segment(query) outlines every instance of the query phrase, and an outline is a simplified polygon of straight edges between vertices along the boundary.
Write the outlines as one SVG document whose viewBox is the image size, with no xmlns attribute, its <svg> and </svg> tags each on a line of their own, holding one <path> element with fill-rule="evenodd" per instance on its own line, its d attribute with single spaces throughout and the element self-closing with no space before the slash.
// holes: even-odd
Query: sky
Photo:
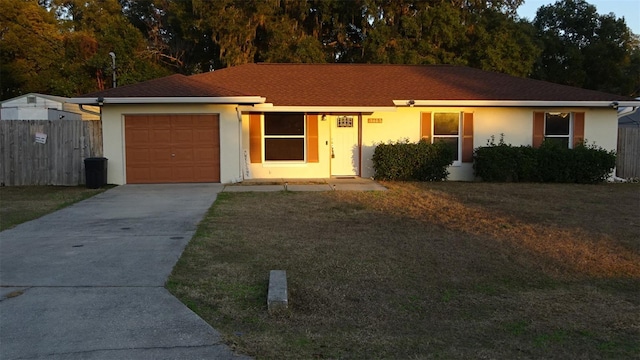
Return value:
<svg viewBox="0 0 640 360">
<path fill-rule="evenodd" d="M 586 0 L 589 4 L 594 5 L 597 9 L 598 14 L 603 14 L 614 13 L 617 18 L 624 17 L 627 25 L 634 34 L 640 35 L 640 0 Z M 536 12 L 538 8 L 544 5 L 554 4 L 556 0 L 525 0 L 524 4 L 519 7 L 517 12 L 520 17 L 528 19 L 532 21 L 535 17 Z"/>
</svg>

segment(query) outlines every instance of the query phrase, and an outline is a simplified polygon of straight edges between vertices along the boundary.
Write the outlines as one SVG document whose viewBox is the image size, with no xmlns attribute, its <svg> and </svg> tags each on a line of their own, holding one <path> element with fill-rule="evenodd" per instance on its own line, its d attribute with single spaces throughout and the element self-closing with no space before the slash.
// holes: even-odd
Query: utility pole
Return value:
<svg viewBox="0 0 640 360">
<path fill-rule="evenodd" d="M 112 61 L 112 87 L 115 88 L 116 86 L 116 56 L 114 52 L 109 52 L 110 57 L 111 55 Z"/>
</svg>

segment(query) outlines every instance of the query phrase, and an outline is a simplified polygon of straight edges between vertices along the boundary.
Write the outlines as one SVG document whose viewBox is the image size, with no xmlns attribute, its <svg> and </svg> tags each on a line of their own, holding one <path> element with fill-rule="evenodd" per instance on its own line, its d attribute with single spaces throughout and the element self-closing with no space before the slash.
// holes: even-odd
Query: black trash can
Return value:
<svg viewBox="0 0 640 360">
<path fill-rule="evenodd" d="M 84 160 L 85 168 L 86 183 L 86 187 L 92 189 L 96 189 L 101 187 L 107 184 L 107 158 L 101 157 L 97 157 L 93 158 L 87 158 Z"/>
</svg>

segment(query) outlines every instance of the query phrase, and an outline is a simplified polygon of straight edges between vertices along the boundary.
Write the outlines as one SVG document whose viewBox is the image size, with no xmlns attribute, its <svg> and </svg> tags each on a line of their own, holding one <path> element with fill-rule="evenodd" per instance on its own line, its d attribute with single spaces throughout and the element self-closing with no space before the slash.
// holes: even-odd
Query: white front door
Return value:
<svg viewBox="0 0 640 360">
<path fill-rule="evenodd" d="M 353 176 L 359 174 L 359 166 L 360 162 L 359 155 L 358 132 L 358 116 L 331 116 L 331 158 L 331 176 Z"/>
</svg>

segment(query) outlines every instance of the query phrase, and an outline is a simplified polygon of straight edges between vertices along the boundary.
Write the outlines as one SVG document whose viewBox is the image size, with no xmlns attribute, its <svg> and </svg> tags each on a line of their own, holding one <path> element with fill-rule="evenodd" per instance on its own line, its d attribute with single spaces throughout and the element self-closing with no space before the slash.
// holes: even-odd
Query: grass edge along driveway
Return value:
<svg viewBox="0 0 640 360">
<path fill-rule="evenodd" d="M 106 190 L 108 188 L 96 189 L 89 189 L 79 186 L 4 186 L 0 188 L 0 231 L 11 228 L 21 223 L 35 219 L 52 212 L 63 208 L 96 195 Z"/>
<path fill-rule="evenodd" d="M 385 183 L 389 192 L 257 193 L 221 193 L 173 270 L 167 288 L 226 337 L 226 341 L 238 351 L 261 359 L 364 358 L 637 358 L 640 354 L 640 224 L 637 214 L 640 203 L 640 184 L 575 185 L 555 184 L 441 183 Z M 270 269 L 286 269 L 288 274 L 290 311 L 276 316 L 266 314 L 267 275 Z"/>
</svg>

